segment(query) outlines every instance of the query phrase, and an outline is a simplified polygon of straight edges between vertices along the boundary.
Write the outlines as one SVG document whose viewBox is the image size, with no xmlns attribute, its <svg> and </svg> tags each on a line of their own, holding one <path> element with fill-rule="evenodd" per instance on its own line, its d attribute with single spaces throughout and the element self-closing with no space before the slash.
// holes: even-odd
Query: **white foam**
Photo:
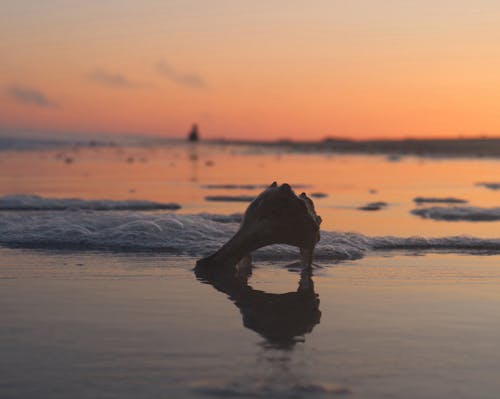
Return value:
<svg viewBox="0 0 500 399">
<path fill-rule="evenodd" d="M 0 197 L 0 210 L 19 211 L 48 210 L 52 211 L 73 209 L 96 210 L 160 210 L 164 209 L 171 210 L 176 210 L 181 208 L 180 204 L 172 203 L 164 203 L 141 200 L 123 200 L 119 201 L 113 200 L 87 200 L 75 198 L 67 198 L 63 199 L 55 198 L 46 198 L 33 195 L 12 195 Z"/>
<path fill-rule="evenodd" d="M 468 207 L 431 207 L 429 208 L 425 208 L 415 209 L 410 212 L 416 215 L 425 218 L 437 220 L 452 221 L 495 221 L 500 220 L 500 208 L 490 208 Z"/>
<path fill-rule="evenodd" d="M 0 219 L 0 245 L 31 248 L 127 251 L 144 251 L 167 252 L 179 255 L 203 256 L 213 252 L 228 240 L 239 226 L 222 216 L 223 222 L 212 220 L 216 218 L 205 215 L 193 215 L 130 213 L 84 211 L 60 211 L 38 213 L 16 212 L 5 212 Z M 368 237 L 361 234 L 323 231 L 315 252 L 315 259 L 331 261 L 361 258 L 367 251 L 380 250 L 399 250 L 412 249 L 423 250 L 478 251 L 500 252 L 500 239 L 487 239 L 468 237 L 423 238 L 419 237 Z M 298 255 L 298 249 L 285 245 L 273 245 L 256 251 L 256 257 L 262 259 L 295 259 Z"/>
<path fill-rule="evenodd" d="M 223 214 L 216 214 L 202 213 L 197 216 L 199 216 L 209 220 L 221 223 L 241 223 L 241 222 L 243 218 L 243 214 L 239 213 L 235 213 L 227 215 Z"/>
</svg>

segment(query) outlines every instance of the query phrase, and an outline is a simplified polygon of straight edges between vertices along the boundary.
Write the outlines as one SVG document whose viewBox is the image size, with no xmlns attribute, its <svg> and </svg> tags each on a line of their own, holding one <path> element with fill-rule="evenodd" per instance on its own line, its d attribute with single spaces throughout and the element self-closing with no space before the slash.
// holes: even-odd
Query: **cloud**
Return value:
<svg viewBox="0 0 500 399">
<path fill-rule="evenodd" d="M 194 73 L 187 73 L 181 72 L 177 70 L 164 60 L 160 60 L 156 65 L 156 70 L 162 75 L 172 81 L 178 84 L 189 87 L 196 88 L 205 88 L 207 87 L 206 83 L 202 77 Z"/>
<path fill-rule="evenodd" d="M 88 74 L 88 78 L 93 81 L 100 84 L 110 87 L 117 88 L 132 88 L 139 87 L 140 85 L 131 81 L 126 77 L 122 74 L 109 72 L 102 69 L 95 69 L 92 73 Z"/>
<path fill-rule="evenodd" d="M 51 100 L 42 92 L 38 90 L 33 88 L 20 86 L 16 85 L 12 85 L 6 88 L 6 92 L 10 98 L 20 103 L 34 105 L 39 107 L 48 108 L 57 108 L 57 104 Z"/>
</svg>

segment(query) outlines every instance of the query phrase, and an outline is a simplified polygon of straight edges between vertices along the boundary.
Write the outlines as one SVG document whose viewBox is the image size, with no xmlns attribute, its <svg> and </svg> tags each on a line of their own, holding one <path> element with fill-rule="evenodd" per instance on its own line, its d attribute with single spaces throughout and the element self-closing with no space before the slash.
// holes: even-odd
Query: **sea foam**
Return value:
<svg viewBox="0 0 500 399">
<path fill-rule="evenodd" d="M 411 211 L 414 215 L 429 219 L 449 221 L 495 221 L 500 220 L 500 208 L 490 208 L 468 207 L 432 207 L 428 208 L 423 208 L 415 209 Z"/>
<path fill-rule="evenodd" d="M 34 195 L 12 195 L 0 197 L 0 211 L 28 211 L 43 210 L 56 211 L 72 209 L 76 210 L 78 209 L 102 211 L 108 210 L 176 210 L 181 208 L 180 204 L 155 202 L 144 200 L 87 200 L 76 198 L 66 198 L 62 199 L 56 198 L 46 198 Z"/>
<path fill-rule="evenodd" d="M 178 255 L 203 256 L 215 251 L 233 235 L 238 227 L 234 215 L 181 215 L 169 213 L 160 214 L 83 211 L 59 211 L 55 212 L 4 212 L 0 220 L 0 245 L 12 247 L 62 249 L 150 252 L 164 252 Z M 332 261 L 362 258 L 368 251 L 383 250 L 421 250 L 425 251 L 444 250 L 457 252 L 482 251 L 493 253 L 500 252 L 500 239 L 487 239 L 461 236 L 436 238 L 410 237 L 370 237 L 361 234 L 329 231 L 323 231 L 315 252 L 316 260 Z M 255 251 L 255 257 L 262 259 L 295 259 L 298 255 L 298 249 L 285 245 L 274 245 Z"/>
</svg>

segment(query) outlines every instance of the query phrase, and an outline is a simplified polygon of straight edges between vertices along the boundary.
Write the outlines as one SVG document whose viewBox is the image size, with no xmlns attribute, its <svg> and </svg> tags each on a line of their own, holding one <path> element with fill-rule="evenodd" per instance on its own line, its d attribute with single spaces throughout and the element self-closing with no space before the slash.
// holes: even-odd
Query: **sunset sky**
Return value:
<svg viewBox="0 0 500 399">
<path fill-rule="evenodd" d="M 483 0 L 355 1 L 283 1 L 101 0 L 17 0 L 0 2 L 0 130 L 4 136 L 10 129 L 61 133 L 134 133 L 177 137 L 184 136 L 193 122 L 198 122 L 203 137 L 257 139 L 319 139 L 329 136 L 363 138 L 500 136 L 500 2 Z"/>
</svg>

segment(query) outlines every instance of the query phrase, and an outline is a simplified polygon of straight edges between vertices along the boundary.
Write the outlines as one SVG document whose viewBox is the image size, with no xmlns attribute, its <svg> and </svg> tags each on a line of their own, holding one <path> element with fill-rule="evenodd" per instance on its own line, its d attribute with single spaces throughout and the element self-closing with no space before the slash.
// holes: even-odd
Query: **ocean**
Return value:
<svg viewBox="0 0 500 399">
<path fill-rule="evenodd" d="M 163 397 L 173 398 L 234 397 L 321 398 L 341 396 L 360 398 L 496 397 L 500 384 L 495 377 L 500 358 L 497 348 L 499 289 L 500 160 L 494 157 L 460 156 L 420 156 L 397 153 L 362 153 L 249 143 L 186 143 L 178 141 L 105 142 L 73 143 L 6 140 L 0 144 L 0 309 L 3 318 L 0 333 L 0 398 L 112 398 Z M 193 271 L 197 259 L 215 251 L 233 235 L 249 202 L 274 181 L 290 184 L 296 193 L 306 192 L 314 201 L 316 211 L 322 217 L 321 238 L 315 250 L 312 275 L 305 277 L 297 263 L 300 254 L 294 246 L 274 245 L 254 252 L 252 272 L 241 279 L 207 277 Z"/>
</svg>

